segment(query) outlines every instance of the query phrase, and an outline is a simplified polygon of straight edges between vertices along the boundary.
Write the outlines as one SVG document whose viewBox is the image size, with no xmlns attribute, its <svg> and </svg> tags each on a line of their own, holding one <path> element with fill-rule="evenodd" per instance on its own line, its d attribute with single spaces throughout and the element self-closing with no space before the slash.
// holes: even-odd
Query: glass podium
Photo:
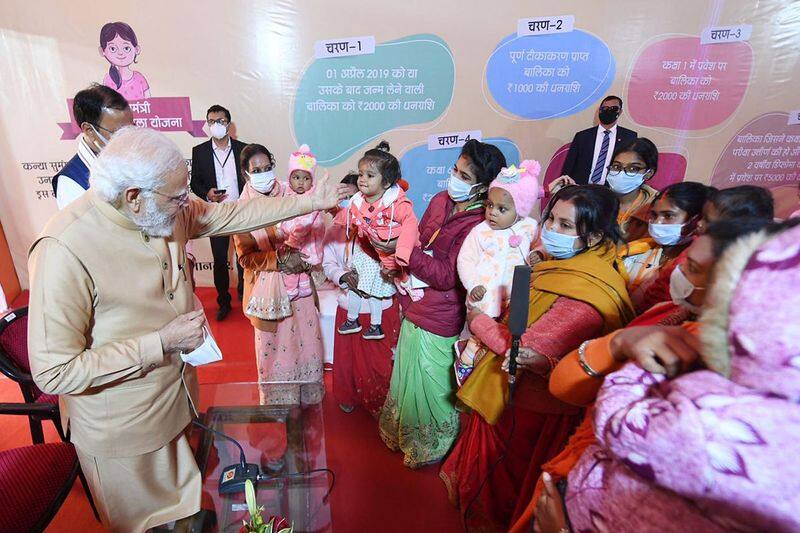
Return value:
<svg viewBox="0 0 800 533">
<path fill-rule="evenodd" d="M 198 408 L 200 419 L 205 425 L 234 439 L 242 446 L 248 463 L 258 464 L 263 479 L 257 484 L 257 503 L 263 507 L 262 516 L 265 520 L 272 516 L 284 517 L 293 526 L 296 533 L 333 531 L 328 496 L 334 480 L 331 472 L 327 471 L 321 400 L 325 390 L 321 383 L 248 383 L 200 384 L 200 404 Z M 236 444 L 215 433 L 193 425 L 189 436 L 203 477 L 202 511 L 197 515 L 178 521 L 172 531 L 193 531 L 228 532 L 239 531 L 248 515 L 244 492 L 220 495 L 219 486 L 222 473 L 240 462 L 240 452 Z"/>
</svg>

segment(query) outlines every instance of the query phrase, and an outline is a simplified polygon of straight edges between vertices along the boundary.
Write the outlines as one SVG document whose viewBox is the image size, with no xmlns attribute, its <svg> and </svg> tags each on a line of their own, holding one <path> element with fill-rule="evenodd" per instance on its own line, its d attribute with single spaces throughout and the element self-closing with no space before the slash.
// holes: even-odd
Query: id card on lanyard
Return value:
<svg viewBox="0 0 800 533">
<path fill-rule="evenodd" d="M 224 170 L 226 164 L 232 152 L 232 145 L 230 145 L 229 149 L 224 160 L 225 161 L 220 162 L 220 160 L 216 153 L 216 152 L 217 151 L 212 148 L 212 154 L 216 160 L 220 165 L 220 167 Z"/>
</svg>

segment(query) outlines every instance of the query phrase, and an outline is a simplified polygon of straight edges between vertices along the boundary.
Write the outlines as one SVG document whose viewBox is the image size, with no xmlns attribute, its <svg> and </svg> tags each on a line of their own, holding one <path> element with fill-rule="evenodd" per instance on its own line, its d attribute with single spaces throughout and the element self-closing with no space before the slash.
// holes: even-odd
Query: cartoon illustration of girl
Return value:
<svg viewBox="0 0 800 533">
<path fill-rule="evenodd" d="M 132 28 L 124 22 L 110 22 L 103 26 L 100 33 L 100 54 L 108 60 L 111 66 L 103 80 L 103 84 L 116 90 L 129 101 L 142 100 L 151 96 L 148 82 L 141 73 L 130 68 L 132 64 L 136 63 L 136 59 L 140 52 L 137 38 Z"/>
</svg>

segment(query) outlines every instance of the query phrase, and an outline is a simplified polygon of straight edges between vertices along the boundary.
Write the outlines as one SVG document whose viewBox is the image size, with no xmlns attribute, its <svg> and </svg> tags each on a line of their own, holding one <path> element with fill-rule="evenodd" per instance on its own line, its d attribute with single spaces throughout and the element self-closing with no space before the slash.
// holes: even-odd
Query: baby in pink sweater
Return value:
<svg viewBox="0 0 800 533">
<path fill-rule="evenodd" d="M 312 266 L 320 265 L 322 260 L 325 226 L 323 217 L 320 210 L 282 222 L 278 227 L 278 237 L 284 240 L 280 252 L 287 253 L 291 250 L 296 250 L 305 256 L 304 261 Z M 313 190 L 316 158 L 307 145 L 303 144 L 298 150 L 290 155 L 288 185 L 285 189 L 285 196 L 301 195 Z M 284 279 L 290 298 L 307 296 L 311 294 L 311 289 L 308 276 L 294 275 L 285 275 Z"/>
</svg>

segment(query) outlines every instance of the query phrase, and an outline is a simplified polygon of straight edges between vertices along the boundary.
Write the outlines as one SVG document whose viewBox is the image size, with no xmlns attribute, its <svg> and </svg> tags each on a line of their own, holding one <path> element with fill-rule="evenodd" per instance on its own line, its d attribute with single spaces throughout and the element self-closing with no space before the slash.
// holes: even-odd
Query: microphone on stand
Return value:
<svg viewBox="0 0 800 533">
<path fill-rule="evenodd" d="M 528 316 L 530 296 L 530 289 L 531 267 L 527 265 L 520 265 L 515 267 L 513 277 L 509 309 L 508 329 L 512 337 L 508 368 L 509 376 L 509 395 L 513 396 L 514 387 L 516 382 L 517 362 L 521 337 L 524 333 L 528 325 Z"/>
</svg>

